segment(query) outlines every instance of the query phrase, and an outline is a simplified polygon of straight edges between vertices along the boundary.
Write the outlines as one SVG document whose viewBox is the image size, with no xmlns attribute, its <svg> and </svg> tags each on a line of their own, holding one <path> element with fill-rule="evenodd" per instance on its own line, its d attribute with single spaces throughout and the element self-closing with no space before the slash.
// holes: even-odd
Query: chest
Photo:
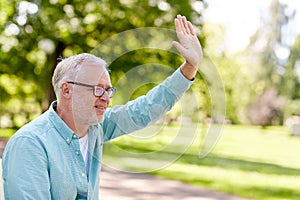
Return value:
<svg viewBox="0 0 300 200">
<path fill-rule="evenodd" d="M 55 143 L 48 142 L 46 147 L 48 156 L 48 169 L 50 184 L 51 195 L 52 195 L 54 199 L 59 199 L 63 197 L 63 199 L 75 199 L 78 194 L 89 194 L 89 196 L 97 192 L 99 183 L 99 175 L 101 167 L 102 148 L 102 144 L 101 140 L 97 139 L 92 140 L 88 147 L 86 156 L 88 161 L 88 166 L 85 161 L 80 149 L 80 144 L 78 138 L 74 138 L 67 141 L 62 139 L 58 139 Z"/>
</svg>

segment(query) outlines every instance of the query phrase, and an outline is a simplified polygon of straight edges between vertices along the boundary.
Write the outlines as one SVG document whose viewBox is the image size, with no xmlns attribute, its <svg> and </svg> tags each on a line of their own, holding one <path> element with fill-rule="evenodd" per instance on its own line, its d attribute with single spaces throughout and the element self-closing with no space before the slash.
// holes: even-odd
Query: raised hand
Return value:
<svg viewBox="0 0 300 200">
<path fill-rule="evenodd" d="M 172 42 L 172 43 L 183 57 L 186 61 L 186 64 L 191 66 L 197 71 L 199 65 L 202 59 L 203 55 L 201 46 L 193 27 L 193 25 L 188 21 L 187 20 L 185 16 L 177 15 L 177 18 L 175 18 L 175 26 L 177 35 L 179 42 L 175 41 Z"/>
</svg>

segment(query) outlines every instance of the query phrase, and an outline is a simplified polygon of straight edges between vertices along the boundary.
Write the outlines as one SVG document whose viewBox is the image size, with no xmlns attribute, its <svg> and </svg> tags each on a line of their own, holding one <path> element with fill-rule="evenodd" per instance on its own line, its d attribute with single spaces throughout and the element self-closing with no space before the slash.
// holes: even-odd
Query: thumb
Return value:
<svg viewBox="0 0 300 200">
<path fill-rule="evenodd" d="M 179 52 L 184 58 L 185 52 L 185 48 L 178 42 L 177 41 L 173 41 L 172 44 Z"/>
</svg>

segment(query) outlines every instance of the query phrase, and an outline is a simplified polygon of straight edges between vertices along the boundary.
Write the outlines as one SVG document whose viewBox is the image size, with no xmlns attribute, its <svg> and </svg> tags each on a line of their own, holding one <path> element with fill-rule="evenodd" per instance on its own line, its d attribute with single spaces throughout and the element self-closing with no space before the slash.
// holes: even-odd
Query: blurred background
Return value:
<svg viewBox="0 0 300 200">
<path fill-rule="evenodd" d="M 55 98 L 53 92 L 50 81 L 53 70 L 57 63 L 59 57 L 65 57 L 84 52 L 90 52 L 94 49 L 104 40 L 116 34 L 130 29 L 146 27 L 157 27 L 174 29 L 173 20 L 177 14 L 185 15 L 194 24 L 202 44 L 206 53 L 216 66 L 219 72 L 225 88 L 227 118 L 232 124 L 283 125 L 286 120 L 300 114 L 299 105 L 300 92 L 299 87 L 300 64 L 299 57 L 299 6 L 293 1 L 277 1 L 273 0 L 255 1 L 222 1 L 218 0 L 206 1 L 164 1 L 160 0 L 140 1 L 129 0 L 119 1 L 88 1 L 84 2 L 75 0 L 23 1 L 7 1 L 1 0 L 1 33 L 0 38 L 1 58 L 0 92 L 1 96 L 0 115 L 0 128 L 18 128 L 44 111 Z M 182 61 L 180 57 L 165 51 L 144 49 L 130 52 L 114 61 L 110 66 L 113 84 L 125 73 L 136 66 L 147 63 L 155 63 L 166 64 L 176 69 Z M 206 94 L 206 88 L 200 80 L 196 87 L 201 97 L 201 101 L 193 110 L 197 111 L 201 110 L 201 121 L 210 118 L 210 96 Z M 153 86 L 148 84 L 142 92 L 137 91 L 133 98 Z M 127 43 L 132 43 L 132 38 L 125 38 Z M 165 37 L 161 37 L 161 44 Z M 160 36 L 155 39 L 160 41 Z"/>
<path fill-rule="evenodd" d="M 224 191 L 242 196 L 260 199 L 297 199 L 300 195 L 299 158 L 300 142 L 298 137 L 300 133 L 300 3 L 292 0 L 205 0 L 201 1 L 191 0 L 150 0 L 146 1 L 128 0 L 81 1 L 77 0 L 36 0 L 30 1 L 0 0 L 0 46 L 1 50 L 0 65 L 0 137 L 8 139 L 19 128 L 45 111 L 55 98 L 51 84 L 52 73 L 60 58 L 84 52 L 93 52 L 104 40 L 124 31 L 138 28 L 151 27 L 165 28 L 174 30 L 174 19 L 177 14 L 185 15 L 194 25 L 206 55 L 202 64 L 211 63 L 216 67 L 224 87 L 226 102 L 226 124 L 223 135 L 215 149 L 210 156 L 202 160 L 198 158 L 201 138 L 191 145 L 185 154 L 178 152 L 180 159 L 169 168 L 151 173 L 181 180 L 193 184 Z M 181 104 L 168 113 L 162 123 L 167 124 L 163 128 L 166 136 L 183 121 L 190 128 L 200 124 L 203 130 L 205 125 L 213 122 L 211 98 L 206 76 L 200 69 L 196 81 L 191 90 L 184 96 Z M 126 73 L 138 66 L 156 63 L 169 66 L 175 70 L 183 61 L 181 57 L 171 51 L 146 48 L 129 52 L 110 62 L 112 84 L 116 85 Z M 135 146 L 135 151 L 148 152 L 159 148 L 157 140 L 144 143 L 125 138 L 116 141 L 114 145 L 127 150 Z M 137 97 L 156 85 L 157 81 L 139 86 L 129 97 L 118 90 L 116 98 L 112 100 L 112 106 Z M 171 71 L 160 72 L 158 68 L 153 67 L 146 72 L 157 80 L 163 80 Z M 108 146 L 105 152 L 110 152 L 109 161 L 122 157 L 115 149 Z M 139 46 L 142 41 L 122 37 L 122 44 Z M 105 59 L 105 53 L 119 51 L 117 38 L 114 45 L 102 52 Z M 166 40 L 162 35 L 154 38 L 159 45 Z M 232 177 L 244 176 L 246 180 L 232 180 Z M 190 171 L 197 171 L 199 175 L 189 176 Z M 191 95 L 196 96 L 197 102 L 191 102 Z M 137 74 L 144 75 L 145 71 L 138 69 Z M 163 146 L 167 138 L 160 138 Z M 182 109 L 187 110 L 182 117 Z M 164 155 L 168 157 L 171 149 Z M 135 167 L 127 165 L 128 170 Z"/>
</svg>

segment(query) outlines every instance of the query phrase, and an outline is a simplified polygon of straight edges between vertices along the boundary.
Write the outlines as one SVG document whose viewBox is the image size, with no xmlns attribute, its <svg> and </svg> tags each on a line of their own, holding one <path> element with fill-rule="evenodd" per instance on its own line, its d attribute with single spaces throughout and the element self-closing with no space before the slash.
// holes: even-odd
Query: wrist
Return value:
<svg viewBox="0 0 300 200">
<path fill-rule="evenodd" d="M 184 77 L 188 79 L 189 80 L 194 80 L 195 76 L 197 72 L 197 67 L 195 67 L 186 61 L 180 66 L 180 70 Z"/>
</svg>

